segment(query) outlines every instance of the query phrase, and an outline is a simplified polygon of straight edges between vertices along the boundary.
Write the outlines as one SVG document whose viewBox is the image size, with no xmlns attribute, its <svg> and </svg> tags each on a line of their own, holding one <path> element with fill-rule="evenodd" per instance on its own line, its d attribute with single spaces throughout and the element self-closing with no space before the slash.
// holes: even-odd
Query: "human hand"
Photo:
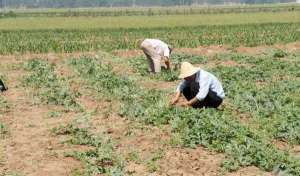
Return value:
<svg viewBox="0 0 300 176">
<path fill-rule="evenodd" d="M 190 106 L 189 102 L 183 102 L 179 104 L 179 106 L 184 107 L 190 107 Z"/>
<path fill-rule="evenodd" d="M 171 105 L 175 105 L 178 101 L 179 99 L 176 97 L 172 99 L 170 103 Z"/>
</svg>

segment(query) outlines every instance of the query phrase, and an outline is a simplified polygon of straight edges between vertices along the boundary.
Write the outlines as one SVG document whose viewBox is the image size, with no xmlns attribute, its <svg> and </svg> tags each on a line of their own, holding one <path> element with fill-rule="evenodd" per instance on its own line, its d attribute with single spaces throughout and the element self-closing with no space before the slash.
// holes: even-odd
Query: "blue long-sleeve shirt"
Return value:
<svg viewBox="0 0 300 176">
<path fill-rule="evenodd" d="M 196 73 L 196 75 L 195 82 L 199 84 L 199 91 L 197 95 L 196 96 L 199 101 L 201 101 L 205 99 L 209 91 L 210 90 L 216 93 L 218 97 L 224 99 L 225 95 L 222 85 L 218 79 L 212 74 L 202 69 Z M 177 88 L 177 91 L 183 92 L 184 88 L 186 88 L 189 84 L 189 82 L 185 80 L 183 80 L 179 85 Z"/>
</svg>

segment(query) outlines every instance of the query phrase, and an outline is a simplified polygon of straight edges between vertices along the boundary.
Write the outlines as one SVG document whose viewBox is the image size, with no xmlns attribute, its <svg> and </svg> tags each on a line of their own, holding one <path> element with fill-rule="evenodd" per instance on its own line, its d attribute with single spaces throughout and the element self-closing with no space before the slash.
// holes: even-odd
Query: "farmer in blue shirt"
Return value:
<svg viewBox="0 0 300 176">
<path fill-rule="evenodd" d="M 187 62 L 183 62 L 181 66 L 181 72 L 179 78 L 184 79 L 177 88 L 176 94 L 171 102 L 172 106 L 177 104 L 182 93 L 187 100 L 187 101 L 180 104 L 181 106 L 188 107 L 190 106 L 196 108 L 204 108 L 202 107 L 211 108 L 216 108 L 221 105 L 225 96 L 223 88 L 219 80 L 212 74 L 202 69 L 195 67 L 191 64 Z"/>
</svg>

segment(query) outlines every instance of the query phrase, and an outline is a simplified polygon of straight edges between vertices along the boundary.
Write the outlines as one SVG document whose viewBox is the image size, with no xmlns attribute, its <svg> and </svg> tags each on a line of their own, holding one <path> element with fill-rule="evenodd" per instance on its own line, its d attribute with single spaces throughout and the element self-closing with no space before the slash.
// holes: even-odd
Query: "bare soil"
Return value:
<svg viewBox="0 0 300 176">
<path fill-rule="evenodd" d="M 196 48 L 179 48 L 174 50 L 174 52 L 178 52 L 190 54 L 195 55 L 213 56 L 220 53 L 224 54 L 228 54 L 232 51 L 226 46 L 220 45 L 213 45 L 209 46 L 200 46 Z"/>
</svg>

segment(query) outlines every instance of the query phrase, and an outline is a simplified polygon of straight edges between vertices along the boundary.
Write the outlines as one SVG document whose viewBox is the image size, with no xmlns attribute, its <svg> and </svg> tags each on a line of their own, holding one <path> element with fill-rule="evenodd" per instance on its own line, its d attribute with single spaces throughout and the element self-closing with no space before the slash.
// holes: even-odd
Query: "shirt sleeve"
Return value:
<svg viewBox="0 0 300 176">
<path fill-rule="evenodd" d="M 184 89 L 187 85 L 187 83 L 184 79 L 178 86 L 176 91 L 179 92 L 183 92 Z"/>
<path fill-rule="evenodd" d="M 196 98 L 200 101 L 204 100 L 206 97 L 209 91 L 210 84 L 211 82 L 211 78 L 209 77 L 204 78 L 206 79 L 201 79 L 199 82 L 199 88 L 200 86 L 198 94 L 197 93 Z"/>
<path fill-rule="evenodd" d="M 166 49 L 164 51 L 164 56 L 169 58 L 170 54 L 170 51 L 168 47 L 166 47 Z"/>
</svg>

